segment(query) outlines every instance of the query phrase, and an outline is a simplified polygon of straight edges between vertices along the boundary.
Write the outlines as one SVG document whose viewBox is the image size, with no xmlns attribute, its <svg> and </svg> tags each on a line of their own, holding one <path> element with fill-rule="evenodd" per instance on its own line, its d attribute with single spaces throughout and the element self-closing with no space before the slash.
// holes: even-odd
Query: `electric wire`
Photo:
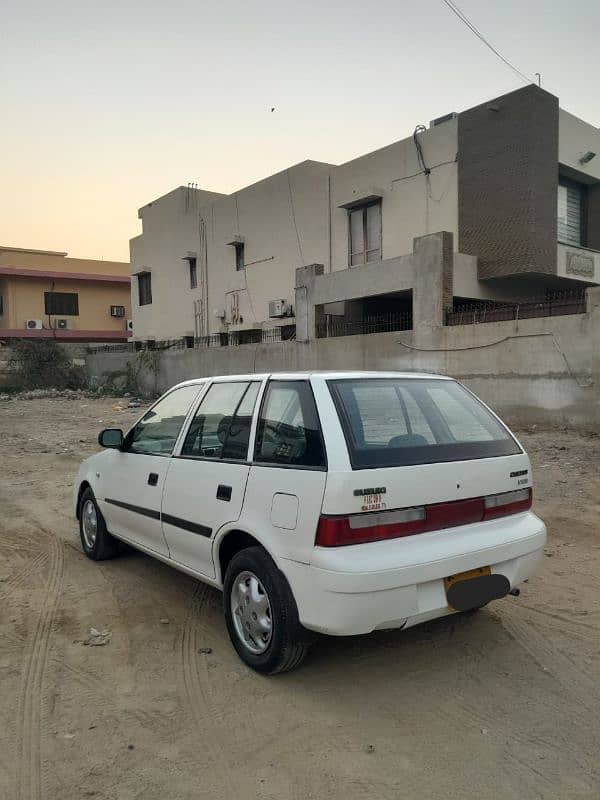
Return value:
<svg viewBox="0 0 600 800">
<path fill-rule="evenodd" d="M 516 67 L 496 49 L 476 27 L 452 0 L 442 0 L 447 7 L 474 33 L 474 35 L 520 78 L 527 83 L 535 83 L 535 81 L 522 72 Z"/>
</svg>

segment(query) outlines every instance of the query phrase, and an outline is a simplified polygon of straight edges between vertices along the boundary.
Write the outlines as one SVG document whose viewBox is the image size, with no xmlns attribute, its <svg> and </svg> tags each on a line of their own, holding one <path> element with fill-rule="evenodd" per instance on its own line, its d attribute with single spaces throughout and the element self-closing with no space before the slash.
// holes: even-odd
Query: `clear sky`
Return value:
<svg viewBox="0 0 600 800">
<path fill-rule="evenodd" d="M 1 0 L 0 27 L 0 244 L 69 251 L 72 256 L 128 260 L 128 239 L 141 231 L 136 209 L 178 185 L 196 182 L 203 188 L 227 193 L 307 158 L 338 163 L 410 135 L 416 125 L 453 110 L 458 111 L 523 85 L 439 0 L 343 0 L 261 1 L 99 0 Z M 568 4 L 541 0 L 460 0 L 459 6 L 500 51 L 526 74 L 542 73 L 542 86 L 559 96 L 562 107 L 600 127 L 600 0 L 572 0 Z"/>
</svg>

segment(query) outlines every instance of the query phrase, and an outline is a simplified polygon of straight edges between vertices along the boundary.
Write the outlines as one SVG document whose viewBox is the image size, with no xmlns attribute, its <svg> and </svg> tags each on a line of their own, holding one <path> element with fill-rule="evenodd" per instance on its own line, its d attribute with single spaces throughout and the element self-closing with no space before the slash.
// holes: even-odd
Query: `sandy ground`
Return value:
<svg viewBox="0 0 600 800">
<path fill-rule="evenodd" d="M 79 460 L 95 451 L 97 430 L 110 424 L 126 427 L 139 412 L 115 409 L 116 400 L 22 400 L 0 402 L 0 798 L 19 800 L 222 798 L 385 800 L 413 798 L 596 798 L 600 798 L 600 438 L 579 436 L 565 431 L 522 433 L 535 465 L 537 511 L 548 522 L 550 537 L 542 571 L 518 598 L 507 598 L 474 615 L 458 615 L 403 632 L 387 632 L 365 637 L 320 641 L 299 672 L 264 679 L 245 668 L 230 647 L 222 618 L 219 593 L 138 552 L 129 552 L 119 559 L 97 565 L 83 557 L 70 507 L 71 482 Z M 97 648 L 83 644 L 91 626 L 112 631 L 111 643 Z"/>
</svg>

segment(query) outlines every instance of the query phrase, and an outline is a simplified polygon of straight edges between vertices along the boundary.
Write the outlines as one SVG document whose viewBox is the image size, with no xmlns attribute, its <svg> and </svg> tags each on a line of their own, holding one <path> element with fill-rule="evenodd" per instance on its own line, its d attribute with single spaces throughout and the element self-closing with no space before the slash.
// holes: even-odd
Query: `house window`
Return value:
<svg viewBox="0 0 600 800">
<path fill-rule="evenodd" d="M 558 227 L 557 233 L 559 241 L 576 246 L 585 246 L 584 227 L 582 223 L 585 200 L 586 187 L 575 181 L 560 177 L 558 188 L 558 203 L 557 207 Z"/>
<path fill-rule="evenodd" d="M 236 271 L 240 271 L 244 270 L 245 266 L 245 261 L 244 242 L 237 242 L 233 245 L 235 250 L 235 263 Z"/>
<path fill-rule="evenodd" d="M 188 257 L 187 259 L 189 267 L 189 276 L 190 288 L 193 289 L 197 288 L 197 261 L 196 257 Z"/>
<path fill-rule="evenodd" d="M 79 316 L 78 299 L 78 293 L 51 292 L 44 292 L 45 315 L 73 316 Z"/>
<path fill-rule="evenodd" d="M 372 203 L 349 210 L 349 265 L 354 266 L 381 260 L 381 201 Z"/>
<path fill-rule="evenodd" d="M 141 306 L 153 303 L 152 302 L 151 272 L 142 272 L 137 274 L 138 282 L 139 305 Z"/>
</svg>

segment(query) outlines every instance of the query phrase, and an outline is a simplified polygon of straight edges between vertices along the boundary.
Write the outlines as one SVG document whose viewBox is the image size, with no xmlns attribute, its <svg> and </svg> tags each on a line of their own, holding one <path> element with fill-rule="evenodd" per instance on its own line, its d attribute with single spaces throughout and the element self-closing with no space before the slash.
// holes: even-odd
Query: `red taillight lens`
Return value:
<svg viewBox="0 0 600 800">
<path fill-rule="evenodd" d="M 530 509 L 532 504 L 532 490 L 530 488 L 489 496 L 389 511 L 343 516 L 321 516 L 318 524 L 315 545 L 325 547 L 332 547 L 350 545 L 403 537 L 421 533 L 480 522 L 484 520 L 515 514 Z"/>
<path fill-rule="evenodd" d="M 411 535 L 422 532 L 425 518 L 425 507 L 417 507 L 388 512 L 379 512 L 343 517 L 321 516 L 319 520 L 315 545 L 329 547 L 362 543 Z"/>
<path fill-rule="evenodd" d="M 484 506 L 485 508 L 484 519 L 494 518 L 517 513 L 530 509 L 532 505 L 532 489 L 530 488 L 488 496 L 484 497 Z"/>
</svg>

